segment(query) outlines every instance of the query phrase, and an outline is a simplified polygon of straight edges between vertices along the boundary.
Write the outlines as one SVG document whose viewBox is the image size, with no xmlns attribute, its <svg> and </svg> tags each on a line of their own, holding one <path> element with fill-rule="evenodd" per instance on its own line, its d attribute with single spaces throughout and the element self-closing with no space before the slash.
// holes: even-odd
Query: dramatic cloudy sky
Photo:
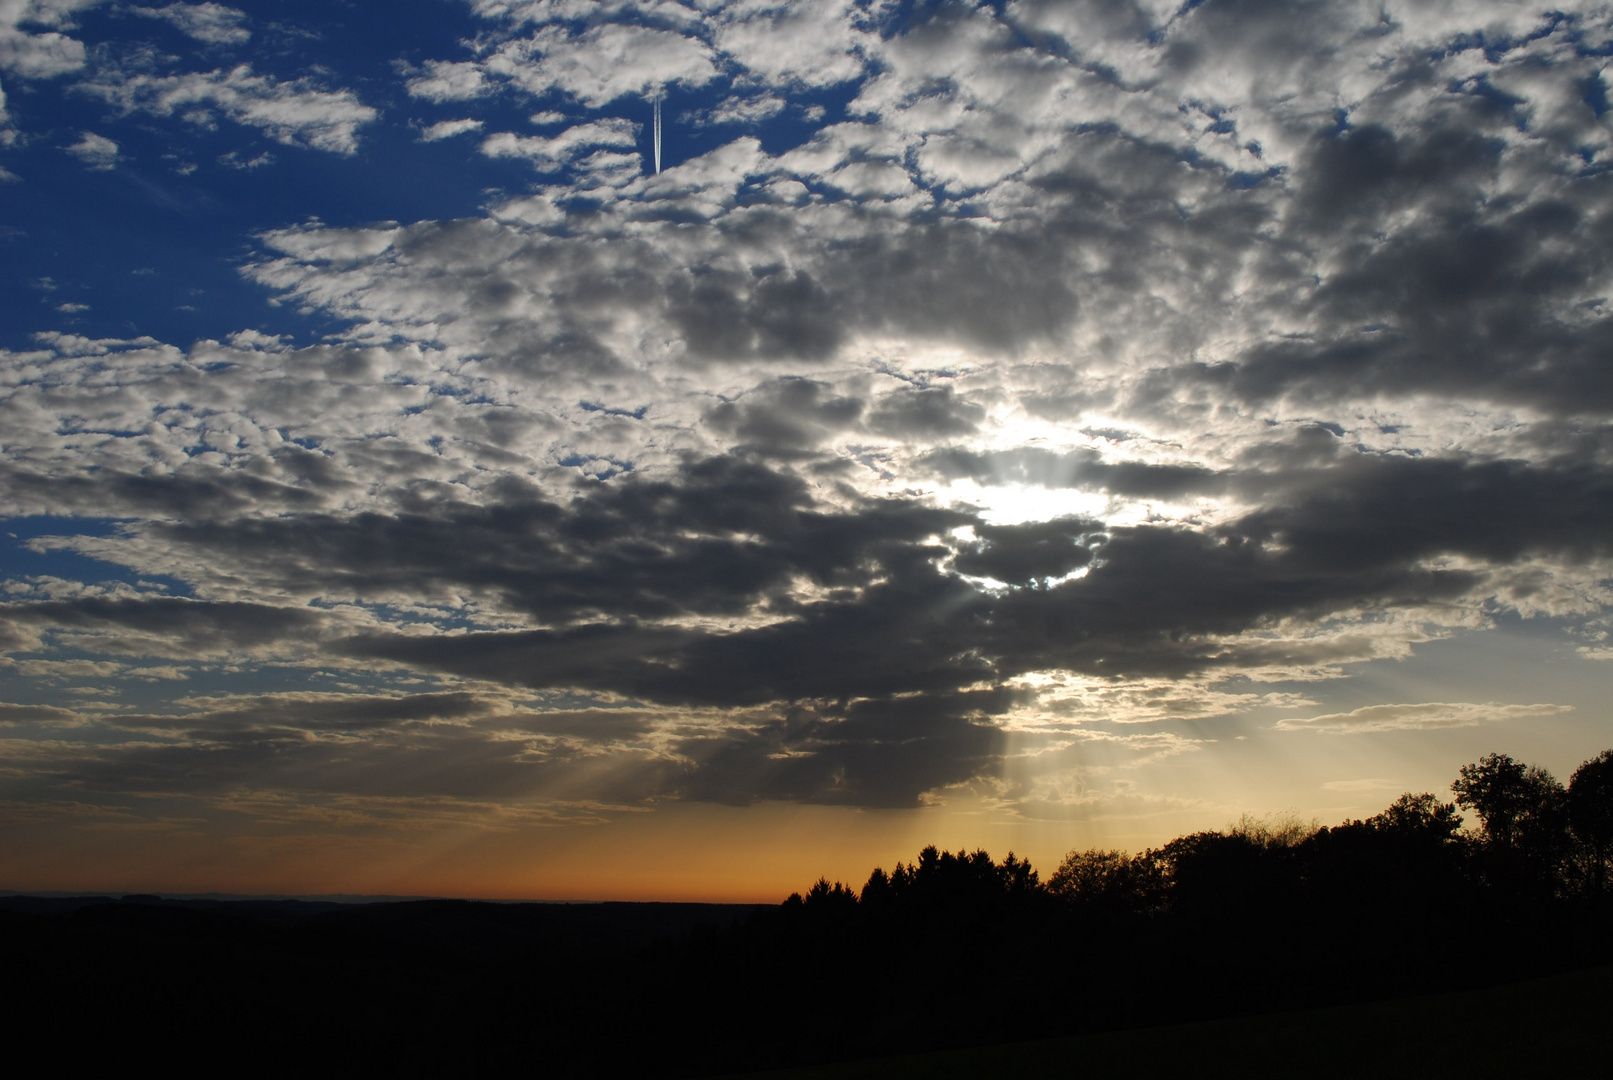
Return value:
<svg viewBox="0 0 1613 1080">
<path fill-rule="evenodd" d="M 1373 813 L 1403 790 L 1442 790 L 1461 764 L 1498 749 L 1564 773 L 1613 742 L 1613 172 L 1613 7 L 1592 3 L 1232 0 L 915 3 L 878 0 L 266 0 L 253 4 L 0 0 L 0 851 L 9 887 L 769 899 L 822 873 L 856 878 L 929 842 L 1023 852 L 1045 866 L 1078 845 L 1139 847 L 1253 812 L 1336 819 Z M 650 96 L 664 94 L 664 172 L 653 173 Z"/>
</svg>

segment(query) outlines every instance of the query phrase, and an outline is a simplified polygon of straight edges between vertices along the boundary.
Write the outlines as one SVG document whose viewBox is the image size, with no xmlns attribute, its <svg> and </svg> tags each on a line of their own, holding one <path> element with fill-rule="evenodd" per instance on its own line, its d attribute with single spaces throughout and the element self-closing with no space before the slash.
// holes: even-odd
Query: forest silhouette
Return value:
<svg viewBox="0 0 1613 1080">
<path fill-rule="evenodd" d="M 695 1076 L 1400 997 L 1485 986 L 1608 963 L 1613 939 L 1608 868 L 1613 852 L 1613 750 L 1581 764 L 1566 786 L 1543 770 L 1494 753 L 1460 769 L 1448 802 L 1431 793 L 1405 793 L 1377 815 L 1332 826 L 1246 818 L 1224 830 L 1192 833 L 1145 852 L 1074 850 L 1046 877 L 1017 856 L 924 848 L 913 862 L 873 870 L 861 888 L 822 879 L 776 906 L 655 904 L 329 903 L 13 897 L 0 900 L 1 958 L 24 999 L 12 1018 L 24 1041 L 66 1048 L 82 1062 L 149 1059 L 180 1067 L 219 1063 L 248 1074 L 306 1067 L 399 1075 L 521 1068 L 555 1076 Z"/>
</svg>

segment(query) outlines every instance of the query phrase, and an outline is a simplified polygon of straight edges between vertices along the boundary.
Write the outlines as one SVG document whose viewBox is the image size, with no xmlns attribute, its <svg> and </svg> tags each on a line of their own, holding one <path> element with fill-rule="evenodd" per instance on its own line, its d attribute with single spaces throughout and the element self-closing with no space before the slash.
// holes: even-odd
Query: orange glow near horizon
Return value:
<svg viewBox="0 0 1613 1080">
<path fill-rule="evenodd" d="M 75 804 L 75 815 L 12 819 L 0 834 L 0 889 L 22 892 L 201 894 L 309 896 L 428 896 L 515 901 L 649 901 L 776 903 L 823 877 L 859 888 L 873 868 L 912 860 L 926 844 L 953 851 L 983 849 L 998 861 L 1013 850 L 1047 878 L 1069 851 L 1096 847 L 1138 851 L 1191 831 L 1224 828 L 1244 814 L 1291 816 L 1328 825 L 1378 812 L 1404 790 L 1447 794 L 1458 767 L 1496 749 L 1542 765 L 1565 779 L 1579 762 L 1606 748 L 1606 715 L 1588 709 L 1528 728 L 1485 727 L 1374 738 L 1286 737 L 1279 746 L 1224 737 L 1199 741 L 1195 749 L 1132 770 L 1099 746 L 1085 750 L 1081 764 L 1099 780 L 1116 769 L 1124 784 L 1096 803 L 1051 807 L 1041 820 L 986 797 L 953 792 L 945 804 L 915 809 L 875 810 L 769 802 L 740 807 L 667 802 L 642 811 L 609 812 L 594 822 L 504 825 L 497 822 L 443 824 L 444 816 L 333 828 L 315 807 L 304 821 L 253 819 L 201 800 L 135 800 L 119 808 Z"/>
<path fill-rule="evenodd" d="M 190 831 L 120 827 L 14 831 L 0 848 L 7 874 L 0 887 L 20 891 L 203 893 L 246 895 L 384 895 L 556 901 L 654 901 L 776 903 L 822 876 L 859 887 L 873 868 L 911 860 L 927 843 L 953 850 L 983 848 L 999 859 L 1013 849 L 1047 873 L 1089 831 L 1064 823 L 1009 823 L 989 813 L 962 813 L 947 809 L 875 811 L 772 803 L 742 808 L 681 804 L 600 824 L 510 830 L 462 829 L 394 836 L 229 834 L 213 829 Z"/>
</svg>

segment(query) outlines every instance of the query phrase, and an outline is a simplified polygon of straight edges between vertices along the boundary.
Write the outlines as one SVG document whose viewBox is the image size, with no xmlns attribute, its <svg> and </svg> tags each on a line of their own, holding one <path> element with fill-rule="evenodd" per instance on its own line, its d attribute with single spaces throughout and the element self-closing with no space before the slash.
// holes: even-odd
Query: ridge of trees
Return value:
<svg viewBox="0 0 1613 1080">
<path fill-rule="evenodd" d="M 1044 884 L 1031 864 L 1010 852 L 999 864 L 985 850 L 949 852 L 926 846 L 911 865 L 898 862 L 890 873 L 876 867 L 860 890 L 821 878 L 803 894 L 791 894 L 782 907 L 810 911 L 891 910 L 949 903 L 975 907 L 1004 902 L 1049 902 L 1095 916 L 1142 916 L 1292 898 L 1294 891 L 1371 891 L 1377 900 L 1428 895 L 1429 889 L 1477 891 L 1492 901 L 1604 903 L 1613 855 L 1613 749 L 1582 763 L 1565 786 L 1544 769 L 1495 752 L 1461 768 L 1451 787 L 1454 801 L 1442 802 L 1435 794 L 1406 792 L 1375 816 L 1330 827 L 1288 819 L 1260 820 L 1247 816 L 1225 830 L 1193 832 L 1139 853 L 1102 849 L 1072 850 Z M 1464 828 L 1461 809 L 1476 816 L 1476 827 Z"/>
</svg>

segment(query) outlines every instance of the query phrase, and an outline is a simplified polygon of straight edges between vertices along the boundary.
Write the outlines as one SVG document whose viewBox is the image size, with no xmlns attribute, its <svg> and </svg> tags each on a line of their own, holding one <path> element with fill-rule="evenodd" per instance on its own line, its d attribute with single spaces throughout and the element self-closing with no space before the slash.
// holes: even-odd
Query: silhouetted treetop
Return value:
<svg viewBox="0 0 1613 1080">
<path fill-rule="evenodd" d="M 1517 762 L 1508 755 L 1491 753 L 1474 764 L 1463 766 L 1452 786 L 1458 804 L 1477 813 L 1486 838 L 1493 843 L 1510 849 L 1553 832 L 1566 823 L 1566 792 L 1547 770 Z"/>
<path fill-rule="evenodd" d="M 1585 848 L 1589 864 L 1589 883 L 1593 895 L 1599 899 L 1605 894 L 1610 859 L 1613 855 L 1613 750 L 1608 750 L 1581 764 L 1571 778 L 1567 798 L 1570 826 L 1575 836 Z"/>
<path fill-rule="evenodd" d="M 1455 843 L 1461 828 L 1461 818 L 1454 803 L 1442 803 L 1431 793 L 1408 793 L 1404 794 L 1382 812 L 1366 820 L 1365 824 L 1376 831 L 1393 835 L 1410 841 L 1440 844 Z"/>
<path fill-rule="evenodd" d="M 1048 881 L 1047 890 L 1054 897 L 1095 912 L 1118 914 L 1151 911 L 1163 900 L 1166 883 L 1162 860 L 1152 851 L 1136 855 L 1114 850 L 1071 851 Z"/>
<path fill-rule="evenodd" d="M 808 908 L 828 910 L 855 907 L 858 902 L 858 897 L 855 891 L 838 881 L 834 882 L 832 886 L 825 878 L 820 877 L 807 893 L 804 902 Z"/>
<path fill-rule="evenodd" d="M 1012 851 L 998 864 L 984 850 L 951 852 L 941 851 L 933 845 L 923 849 L 913 864 L 897 863 L 889 874 L 876 867 L 861 890 L 861 903 L 871 906 L 987 904 L 1039 896 L 1043 892 L 1038 873 L 1027 860 L 1019 859 Z"/>
</svg>

